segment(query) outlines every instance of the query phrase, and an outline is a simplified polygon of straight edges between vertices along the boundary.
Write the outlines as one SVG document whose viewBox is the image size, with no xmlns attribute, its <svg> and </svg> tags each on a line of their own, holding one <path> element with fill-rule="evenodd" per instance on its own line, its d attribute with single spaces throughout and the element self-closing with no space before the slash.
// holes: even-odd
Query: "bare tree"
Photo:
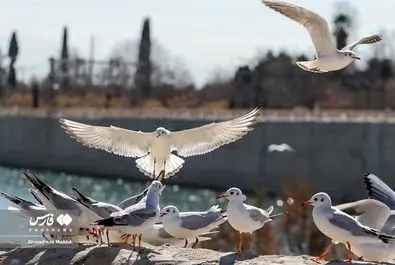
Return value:
<svg viewBox="0 0 395 265">
<path fill-rule="evenodd" d="M 172 85 L 177 88 L 184 88 L 192 83 L 192 79 L 190 74 L 181 58 L 169 54 L 157 41 L 153 40 L 151 49 L 152 70 L 151 81 L 153 86 Z M 110 54 L 110 58 L 115 58 L 128 65 L 126 72 L 133 73 L 135 72 L 135 65 L 138 52 L 138 40 L 125 40 L 115 45 L 114 48 Z"/>
</svg>

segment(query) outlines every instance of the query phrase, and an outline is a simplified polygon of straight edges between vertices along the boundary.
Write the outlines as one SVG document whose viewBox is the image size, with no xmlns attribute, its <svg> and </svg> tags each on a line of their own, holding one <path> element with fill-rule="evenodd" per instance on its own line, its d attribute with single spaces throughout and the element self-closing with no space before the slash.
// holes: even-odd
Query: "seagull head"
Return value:
<svg viewBox="0 0 395 265">
<path fill-rule="evenodd" d="M 226 192 L 217 196 L 217 199 L 224 198 L 226 198 L 231 201 L 240 201 L 242 202 L 246 200 L 246 196 L 242 194 L 242 191 L 238 188 L 235 187 L 228 189 Z"/>
<path fill-rule="evenodd" d="M 162 127 L 160 127 L 155 130 L 156 137 L 159 137 L 163 135 L 169 135 L 170 133 L 171 132 L 166 129 Z"/>
<path fill-rule="evenodd" d="M 157 180 L 153 180 L 155 181 L 152 181 L 151 186 L 150 184 L 149 191 L 147 192 L 151 192 L 158 193 L 160 195 L 163 190 L 166 186 L 161 183 L 161 182 Z"/>
<path fill-rule="evenodd" d="M 348 50 L 344 51 L 342 51 L 341 54 L 346 57 L 351 58 L 353 60 L 360 60 L 360 58 L 355 52 Z"/>
<path fill-rule="evenodd" d="M 173 206 L 174 205 L 171 205 L 167 206 L 162 209 L 160 213 L 160 217 L 169 218 L 173 216 L 177 216 L 179 215 L 179 211 L 178 211 L 177 207 Z"/>
<path fill-rule="evenodd" d="M 318 193 L 317 193 L 311 197 L 312 198 L 308 200 L 303 203 L 302 202 L 302 206 L 307 206 L 311 205 L 315 207 L 330 207 L 332 204 L 330 196 L 326 193 L 322 192 Z"/>
</svg>

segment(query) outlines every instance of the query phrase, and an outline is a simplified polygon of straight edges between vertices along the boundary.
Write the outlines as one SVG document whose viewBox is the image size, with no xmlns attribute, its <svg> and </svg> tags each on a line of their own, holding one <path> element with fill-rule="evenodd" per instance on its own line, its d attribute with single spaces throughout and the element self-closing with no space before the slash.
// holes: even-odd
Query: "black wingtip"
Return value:
<svg viewBox="0 0 395 265">
<path fill-rule="evenodd" d="M 113 226 L 115 225 L 114 218 L 112 217 L 108 217 L 110 218 L 103 219 L 96 221 L 95 220 L 96 225 L 109 226 Z"/>
<path fill-rule="evenodd" d="M 17 197 L 14 196 L 3 192 L 1 192 L 0 195 L 6 199 L 18 205 L 23 201 Z"/>
<path fill-rule="evenodd" d="M 362 176 L 364 176 L 364 178 L 366 178 L 372 173 L 366 173 Z"/>
</svg>

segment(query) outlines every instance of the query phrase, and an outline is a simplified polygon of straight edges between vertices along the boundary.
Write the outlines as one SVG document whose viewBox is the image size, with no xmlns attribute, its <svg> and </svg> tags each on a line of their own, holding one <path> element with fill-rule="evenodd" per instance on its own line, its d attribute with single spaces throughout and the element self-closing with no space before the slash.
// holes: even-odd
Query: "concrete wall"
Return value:
<svg viewBox="0 0 395 265">
<path fill-rule="evenodd" d="M 366 197 L 363 180 L 363 173 L 368 172 L 375 173 L 395 189 L 395 180 L 392 176 L 395 154 L 395 123 L 330 123 L 308 122 L 267 122 L 257 124 L 252 132 L 239 141 L 225 146 L 206 155 L 187 158 L 183 168 L 172 183 L 225 189 L 234 185 L 246 190 L 264 187 L 271 192 L 280 192 L 287 180 L 309 180 L 313 186 L 314 191 L 327 191 L 336 199 L 352 199 Z M 143 180 L 148 179 L 136 169 L 133 159 L 121 157 L 102 151 L 85 147 L 73 140 L 60 127 L 56 118 L 25 117 L 17 116 L 15 117 L 0 117 L 0 165 L 6 166 L 61 171 L 72 173 L 110 177 L 122 177 Z M 145 131 L 153 131 L 159 123 L 170 130 L 180 130 L 204 124 L 208 121 L 199 121 L 122 118 L 104 118 L 95 120 L 75 119 L 90 124 L 111 125 Z M 269 144 L 286 142 L 295 148 L 296 153 L 268 153 L 267 148 Z"/>
</svg>

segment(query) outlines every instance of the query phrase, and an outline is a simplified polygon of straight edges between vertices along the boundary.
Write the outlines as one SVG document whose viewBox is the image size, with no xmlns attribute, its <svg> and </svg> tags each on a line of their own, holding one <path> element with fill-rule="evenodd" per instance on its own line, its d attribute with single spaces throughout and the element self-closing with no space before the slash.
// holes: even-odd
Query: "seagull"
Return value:
<svg viewBox="0 0 395 265">
<path fill-rule="evenodd" d="M 234 187 L 229 189 L 224 193 L 217 196 L 217 199 L 223 198 L 227 198 L 229 201 L 227 208 L 227 217 L 230 224 L 233 228 L 239 232 L 238 252 L 241 252 L 242 242 L 243 240 L 242 233 L 249 233 L 250 235 L 249 247 L 251 251 L 252 239 L 252 233 L 265 225 L 268 222 L 272 221 L 274 218 L 283 214 L 272 215 L 273 211 L 273 206 L 271 206 L 265 210 L 260 208 L 242 203 L 248 198 L 240 192 L 242 191 L 238 188 Z"/>
<path fill-rule="evenodd" d="M 160 181 L 154 180 L 149 187 L 147 195 L 143 197 L 141 201 L 123 210 L 123 214 L 121 214 L 104 219 L 99 220 L 95 222 L 97 225 L 102 226 L 108 229 L 113 229 L 118 230 L 124 234 L 125 234 L 125 242 L 127 242 L 130 236 L 133 235 L 140 234 L 138 241 L 138 245 L 141 246 L 142 233 L 153 227 L 159 217 L 160 208 L 159 207 L 159 197 L 165 186 L 164 187 Z"/>
<path fill-rule="evenodd" d="M 36 220 L 41 217 L 46 216 L 50 214 L 45 207 L 46 206 L 36 204 L 13 195 L 2 192 L 0 195 L 14 204 L 16 207 L 9 206 L 8 209 L 11 213 L 23 218 Z M 91 232 L 77 227 L 72 227 L 76 229 L 68 230 L 64 230 L 62 226 L 55 221 L 50 227 L 54 231 L 47 231 L 43 232 L 42 236 L 47 240 L 51 239 L 66 240 L 70 239 L 73 243 L 78 243 L 81 241 L 77 238 L 80 236 L 85 236 L 89 239 L 92 234 Z"/>
<path fill-rule="evenodd" d="M 346 245 L 348 250 L 348 261 L 352 262 L 352 254 L 351 245 L 366 243 L 376 243 L 381 241 L 385 243 L 395 242 L 395 237 L 381 233 L 374 229 L 364 225 L 349 215 L 332 206 L 331 198 L 327 193 L 319 192 L 311 197 L 311 199 L 304 202 L 301 206 L 306 206 L 310 205 L 314 206 L 312 214 L 313 214 L 313 219 L 317 227 L 321 232 L 332 240 L 331 244 L 328 247 L 316 260 L 317 262 L 325 257 L 334 246 L 336 244 L 340 242 Z"/>
<path fill-rule="evenodd" d="M 355 60 L 360 60 L 360 58 L 353 50 L 357 45 L 364 44 L 372 44 L 381 41 L 382 37 L 377 34 L 370 35 L 352 43 L 347 45 L 340 50 L 337 50 L 332 38 L 327 21 L 319 15 L 309 10 L 299 6 L 281 1 L 269 0 L 261 0 L 263 4 L 304 26 L 309 33 L 316 50 L 316 59 L 313 61 L 300 61 L 295 63 L 303 70 L 315 73 L 323 73 L 340 70 L 346 67 Z"/>
<path fill-rule="evenodd" d="M 225 216 L 221 213 L 221 208 L 218 208 L 218 205 L 213 206 L 206 211 L 202 212 L 180 212 L 174 205 L 170 205 L 163 208 L 160 213 L 160 216 L 163 217 L 163 227 L 167 233 L 176 238 L 185 239 L 185 243 L 184 248 L 188 245 L 188 238 L 195 238 L 195 241 L 191 248 L 194 248 L 199 241 L 199 235 L 209 232 L 223 223 L 227 220 Z"/>
<path fill-rule="evenodd" d="M 180 156 L 186 157 L 205 154 L 214 150 L 226 144 L 236 141 L 252 130 L 251 126 L 258 122 L 259 109 L 257 108 L 247 114 L 229 121 L 215 122 L 198 127 L 181 131 L 176 131 L 172 132 L 162 127 L 157 128 L 154 132 L 145 132 L 129 130 L 113 126 L 108 127 L 88 125 L 65 119 L 60 119 L 61 127 L 69 134 L 79 142 L 86 146 L 104 150 L 108 152 L 127 157 L 139 158 L 136 161 L 137 168 L 146 175 L 155 179 L 161 180 L 160 176 L 163 170 L 162 178 L 168 178 L 174 175 L 182 168 L 184 161 Z M 170 153 L 175 150 L 179 156 Z"/>
<path fill-rule="evenodd" d="M 268 146 L 268 152 L 272 152 L 276 151 L 281 152 L 287 151 L 289 152 L 293 152 L 294 150 L 291 146 L 285 143 L 281 143 L 283 144 L 272 144 Z"/>
<path fill-rule="evenodd" d="M 70 221 L 69 227 L 74 231 L 80 230 L 82 228 L 89 232 L 92 227 L 91 223 L 101 218 L 101 217 L 87 207 L 71 197 L 66 194 L 59 191 L 53 188 L 47 184 L 42 181 L 39 177 L 32 172 L 28 170 L 22 172 L 32 185 L 34 188 L 30 190 L 38 200 L 42 202 L 43 206 L 52 214 L 58 217 L 62 215 L 67 216 Z"/>
<path fill-rule="evenodd" d="M 389 217 L 394 215 L 394 211 L 391 211 L 389 207 L 383 203 L 374 199 L 365 199 L 336 206 L 334 207 L 354 217 L 362 224 L 384 233 L 383 228 L 386 223 L 391 220 Z M 358 260 L 366 260 L 380 262 L 386 262 L 395 259 L 395 244 L 380 241 L 371 243 L 350 244 L 354 254 L 361 258 Z"/>
</svg>

